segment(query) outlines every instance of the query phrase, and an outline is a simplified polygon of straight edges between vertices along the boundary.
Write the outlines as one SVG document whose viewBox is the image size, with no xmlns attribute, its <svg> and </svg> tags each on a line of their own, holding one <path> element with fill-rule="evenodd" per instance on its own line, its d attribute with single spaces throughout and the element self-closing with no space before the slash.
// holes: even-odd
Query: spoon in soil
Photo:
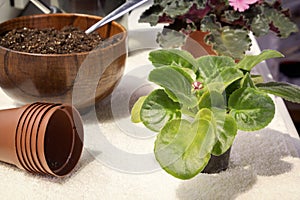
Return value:
<svg viewBox="0 0 300 200">
<path fill-rule="evenodd" d="M 120 17 L 134 9 L 148 1 L 149 0 L 128 0 L 127 2 L 123 4 L 119 7 L 110 13 L 102 19 L 93 25 L 84 32 L 87 34 L 89 34 L 96 30 L 102 26 Z"/>
</svg>

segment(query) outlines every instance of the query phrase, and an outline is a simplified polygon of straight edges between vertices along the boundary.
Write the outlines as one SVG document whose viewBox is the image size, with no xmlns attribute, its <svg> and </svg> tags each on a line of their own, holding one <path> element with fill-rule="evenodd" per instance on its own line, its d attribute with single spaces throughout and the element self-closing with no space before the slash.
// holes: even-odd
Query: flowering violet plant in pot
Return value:
<svg viewBox="0 0 300 200">
<path fill-rule="evenodd" d="M 288 9 L 282 9 L 281 0 L 200 0 L 196 1 L 186 0 L 154 0 L 153 4 L 150 8 L 143 12 L 138 22 L 150 23 L 153 27 L 159 23 L 166 23 L 161 33 L 158 34 L 157 40 L 160 45 L 165 48 L 170 47 L 177 47 L 181 46 L 185 43 L 187 36 L 200 31 L 207 33 L 204 39 L 205 43 L 210 45 L 213 50 L 219 55 L 225 55 L 233 58 L 239 60 L 244 56 L 246 51 L 250 49 L 251 41 L 249 35 L 251 31 L 255 36 L 259 37 L 267 34 L 273 32 L 282 38 L 286 38 L 291 34 L 298 31 L 296 24 L 291 21 Z"/>
<path fill-rule="evenodd" d="M 246 55 L 240 62 L 236 63 L 233 58 L 226 56 L 217 56 L 209 55 L 195 58 L 187 51 L 175 49 L 161 49 L 150 52 L 149 59 L 155 68 L 149 73 L 148 80 L 160 86 L 147 95 L 139 98 L 134 105 L 131 112 L 131 118 L 134 123 L 142 122 L 145 127 L 157 133 L 154 149 L 155 157 L 163 169 L 170 174 L 181 179 L 189 179 L 203 171 L 208 164 L 212 156 L 218 157 L 229 151 L 232 145 L 238 130 L 247 131 L 254 131 L 264 128 L 272 121 L 275 111 L 275 106 L 269 94 L 275 95 L 296 103 L 300 103 L 300 87 L 286 83 L 272 82 L 264 83 L 260 75 L 254 75 L 251 71 L 257 64 L 267 59 L 283 57 L 282 53 L 274 50 L 266 50 L 257 55 Z"/>
</svg>

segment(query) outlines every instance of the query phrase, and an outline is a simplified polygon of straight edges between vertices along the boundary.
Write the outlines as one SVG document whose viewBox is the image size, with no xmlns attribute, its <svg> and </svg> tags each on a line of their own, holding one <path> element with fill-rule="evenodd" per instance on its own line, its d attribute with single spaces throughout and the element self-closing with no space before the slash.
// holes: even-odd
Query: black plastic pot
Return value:
<svg viewBox="0 0 300 200">
<path fill-rule="evenodd" d="M 212 155 L 210 160 L 207 165 L 202 172 L 203 173 L 213 174 L 214 173 L 218 173 L 227 169 L 229 164 L 230 154 L 231 148 L 229 148 L 225 153 L 219 156 L 216 156 Z"/>
</svg>

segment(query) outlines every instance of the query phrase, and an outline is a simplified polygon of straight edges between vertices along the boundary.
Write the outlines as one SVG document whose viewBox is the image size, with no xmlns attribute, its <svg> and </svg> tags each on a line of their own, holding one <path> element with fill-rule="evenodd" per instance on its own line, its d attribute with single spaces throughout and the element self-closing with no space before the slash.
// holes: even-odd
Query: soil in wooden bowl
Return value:
<svg viewBox="0 0 300 200">
<path fill-rule="evenodd" d="M 103 40 L 99 34 L 95 32 L 87 35 L 84 31 L 76 27 L 70 26 L 64 26 L 61 30 L 57 30 L 53 28 L 36 29 L 36 28 L 33 29 L 25 27 L 12 30 L 0 37 L 0 46 L 13 50 L 18 51 L 30 53 L 45 54 L 66 54 L 86 52 L 90 51 L 98 47 L 104 47 L 112 44 L 118 41 L 118 37 L 114 37 L 113 40 L 103 42 Z"/>
<path fill-rule="evenodd" d="M 44 46 L 47 48 L 44 53 L 37 52 L 33 53 L 20 50 L 12 50 L 10 46 L 0 45 L 0 87 L 5 93 L 17 103 L 22 104 L 36 102 L 66 103 L 74 105 L 79 110 L 85 110 L 109 95 L 117 85 L 124 72 L 127 53 L 127 47 L 126 43 L 127 33 L 126 29 L 121 25 L 114 21 L 103 26 L 95 31 L 96 37 L 100 37 L 100 42 L 98 41 L 88 49 L 82 47 L 92 42 L 83 42 L 85 37 L 95 37 L 91 34 L 85 35 L 83 31 L 97 22 L 102 19 L 101 17 L 71 13 L 60 13 L 56 14 L 45 14 L 20 17 L 9 20 L 0 24 L 0 43 L 2 38 L 10 32 L 15 33 L 19 30 L 18 34 L 21 38 L 15 40 L 23 40 L 24 30 L 35 33 L 45 29 L 48 35 L 38 36 L 41 38 L 33 40 L 31 37 L 28 41 L 35 41 L 29 46 L 32 50 L 35 46 L 39 46 L 49 40 L 58 45 L 51 46 L 49 43 Z M 60 48 L 70 40 L 73 45 L 77 39 L 78 46 L 73 46 L 71 53 L 59 52 L 54 47 Z M 59 40 L 49 39 L 50 35 L 64 35 Z M 67 26 L 72 26 L 78 28 L 79 33 L 71 27 L 71 31 Z M 26 49 L 26 45 L 15 45 L 19 47 Z M 74 38 L 74 34 L 80 36 L 78 39 Z M 67 33 L 62 33 L 64 29 L 68 30 Z M 12 38 L 16 37 L 16 34 L 11 34 Z M 39 30 L 25 30 L 30 28 Z M 10 38 L 8 38 L 3 41 L 10 41 Z M 78 48 L 79 52 L 74 51 Z M 70 46 L 66 49 L 71 49 Z"/>
</svg>

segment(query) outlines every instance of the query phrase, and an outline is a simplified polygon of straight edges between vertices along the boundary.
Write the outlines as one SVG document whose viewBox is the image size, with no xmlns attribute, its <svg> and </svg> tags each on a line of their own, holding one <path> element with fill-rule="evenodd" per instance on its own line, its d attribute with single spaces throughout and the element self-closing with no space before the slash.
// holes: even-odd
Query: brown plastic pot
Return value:
<svg viewBox="0 0 300 200">
<path fill-rule="evenodd" d="M 18 108 L 5 110 L 0 111 L 0 119 L 2 123 L 0 126 L 0 160 L 4 162 L 10 163 L 28 171 L 38 173 L 56 176 L 60 177 L 66 175 L 71 172 L 79 160 L 83 149 L 83 125 L 78 111 L 73 107 L 69 105 L 39 103 L 35 103 Z"/>
<path fill-rule="evenodd" d="M 23 157 L 24 161 L 26 165 L 32 172 L 36 172 L 35 167 L 31 161 L 27 154 L 27 149 L 26 144 L 28 139 L 29 134 L 27 134 L 28 130 L 32 128 L 30 126 L 32 119 L 37 111 L 44 105 L 39 103 L 28 113 L 28 114 L 25 120 L 24 119 L 23 127 L 21 131 L 21 139 L 20 143 L 21 145 L 21 149 L 16 149 L 19 150 L 21 153 Z"/>
<path fill-rule="evenodd" d="M 0 119 L 1 123 L 0 128 L 0 159 L 1 161 L 13 164 L 19 167 L 19 168 L 23 168 L 23 167 L 16 153 L 16 129 L 18 125 L 19 121 L 19 120 L 33 105 L 27 105 L 20 108 L 9 109 L 0 111 Z"/>
<path fill-rule="evenodd" d="M 23 151 L 29 162 L 29 164 L 34 172 L 39 172 L 40 170 L 37 165 L 34 161 L 32 154 L 31 143 L 32 139 L 33 141 L 34 139 L 32 136 L 34 124 L 36 120 L 38 115 L 41 113 L 43 113 L 44 109 L 49 107 L 53 104 L 40 104 L 34 111 L 30 117 L 28 122 L 26 128 L 25 132 L 22 133 L 25 134 L 25 137 L 23 137 L 25 145 L 25 151 Z"/>
<path fill-rule="evenodd" d="M 56 176 L 63 176 L 69 173 L 75 166 L 80 158 L 83 146 L 83 128 L 80 117 L 78 111 L 71 107 L 66 105 L 62 105 L 55 107 L 51 108 L 41 119 L 37 134 L 37 139 L 36 143 L 37 147 L 37 151 L 36 151 L 38 159 L 43 168 L 50 174 Z M 59 132 L 64 134 L 56 134 Z"/>
<path fill-rule="evenodd" d="M 183 47 L 181 48 L 189 52 L 196 58 L 207 55 L 217 55 L 217 54 L 213 49 L 211 45 L 209 45 L 205 42 L 205 38 L 208 33 L 209 32 L 195 31 L 190 34 L 189 35 Z"/>
<path fill-rule="evenodd" d="M 32 112 L 39 104 L 40 103 L 35 103 L 28 106 L 28 107 L 21 116 L 18 122 L 18 124 L 16 128 L 15 145 L 17 156 L 19 160 L 19 164 L 21 165 L 16 165 L 20 168 L 22 168 L 28 171 L 32 171 L 31 170 L 25 160 L 22 150 L 24 148 L 21 142 L 22 141 L 23 133 L 22 133 L 24 128 L 25 128 L 24 123 L 28 117 L 29 117 Z M 11 135 L 14 133 L 10 133 Z"/>
<path fill-rule="evenodd" d="M 37 118 L 33 121 L 32 130 L 30 144 L 30 148 L 31 156 L 33 160 L 33 161 L 38 169 L 39 172 L 41 173 L 47 174 L 48 172 L 44 169 L 40 163 L 36 153 L 37 151 L 37 142 L 36 144 L 37 139 L 38 127 L 39 129 L 40 122 L 42 118 L 48 110 L 49 110 L 53 107 L 61 105 L 59 104 L 49 104 L 49 105 L 45 107 L 40 111 L 36 117 Z"/>
</svg>

